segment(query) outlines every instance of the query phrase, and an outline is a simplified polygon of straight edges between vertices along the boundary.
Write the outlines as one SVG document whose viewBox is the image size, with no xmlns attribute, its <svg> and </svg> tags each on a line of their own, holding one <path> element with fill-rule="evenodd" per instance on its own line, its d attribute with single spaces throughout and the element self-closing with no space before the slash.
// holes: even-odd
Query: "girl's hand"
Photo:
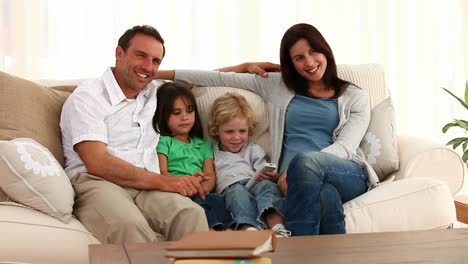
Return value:
<svg viewBox="0 0 468 264">
<path fill-rule="evenodd" d="M 193 175 L 192 173 L 192 176 L 197 178 L 201 184 L 202 181 L 203 182 L 205 182 L 209 180 L 210 178 L 209 176 L 205 176 L 203 172 L 199 171 L 197 173 L 196 171 Z"/>
<path fill-rule="evenodd" d="M 170 191 L 179 193 L 183 196 L 190 197 L 197 194 L 203 199 L 205 199 L 205 193 L 206 193 L 198 179 L 189 175 L 185 176 L 180 176 L 176 177 L 172 176 L 167 176 L 167 181 L 168 185 L 167 189 L 163 189 L 166 191 Z"/>
<path fill-rule="evenodd" d="M 280 176 L 277 183 L 280 190 L 284 197 L 286 197 L 287 193 L 287 180 L 286 182 L 287 174 L 287 168 Z"/>
<path fill-rule="evenodd" d="M 258 178 L 260 181 L 263 180 L 269 180 L 273 182 L 276 182 L 277 180 L 277 174 L 276 170 L 274 171 L 267 171 L 263 173 L 258 174 Z"/>
</svg>

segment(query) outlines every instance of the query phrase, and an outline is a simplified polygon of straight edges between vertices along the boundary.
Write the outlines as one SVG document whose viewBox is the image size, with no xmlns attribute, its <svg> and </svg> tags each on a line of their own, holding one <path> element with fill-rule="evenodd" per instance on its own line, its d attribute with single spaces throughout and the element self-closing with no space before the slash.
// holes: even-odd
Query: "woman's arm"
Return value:
<svg viewBox="0 0 468 264">
<path fill-rule="evenodd" d="M 350 111 L 348 119 L 339 132 L 335 141 L 333 144 L 321 150 L 322 151 L 333 154 L 344 159 L 352 159 L 356 152 L 366 132 L 370 122 L 370 106 L 368 94 L 361 90 L 358 96 L 352 103 L 351 101 Z"/>
<path fill-rule="evenodd" d="M 156 75 L 156 79 L 169 80 L 174 80 L 175 74 L 175 70 L 159 70 Z"/>
</svg>

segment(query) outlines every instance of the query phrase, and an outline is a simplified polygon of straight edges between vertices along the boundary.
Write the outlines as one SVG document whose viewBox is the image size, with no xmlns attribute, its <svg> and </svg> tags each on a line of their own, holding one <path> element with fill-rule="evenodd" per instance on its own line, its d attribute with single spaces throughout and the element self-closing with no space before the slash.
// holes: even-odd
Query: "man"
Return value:
<svg viewBox="0 0 468 264">
<path fill-rule="evenodd" d="M 74 213 L 85 226 L 103 243 L 140 242 L 148 242 L 160 240 L 176 240 L 189 232 L 209 230 L 203 209 L 185 196 L 191 196 L 198 193 L 203 198 L 205 194 L 197 178 L 188 176 L 178 177 L 160 175 L 156 147 L 160 138 L 151 125 L 156 106 L 156 84 L 152 83 L 165 54 L 164 41 L 157 30 L 149 26 L 135 26 L 124 33 L 119 39 L 115 54 L 116 58 L 115 67 L 107 69 L 100 78 L 86 82 L 79 86 L 66 101 L 63 107 L 60 124 L 62 132 L 64 152 L 66 159 L 66 171 L 74 187 L 76 194 Z"/>
</svg>

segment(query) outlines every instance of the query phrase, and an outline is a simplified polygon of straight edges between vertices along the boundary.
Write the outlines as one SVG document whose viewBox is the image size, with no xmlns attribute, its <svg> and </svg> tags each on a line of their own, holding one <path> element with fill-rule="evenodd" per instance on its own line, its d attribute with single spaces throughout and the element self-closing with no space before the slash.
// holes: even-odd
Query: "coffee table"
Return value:
<svg viewBox="0 0 468 264">
<path fill-rule="evenodd" d="M 468 224 L 468 196 L 459 196 L 455 197 L 455 203 L 457 218 L 457 220 L 463 223 Z"/>
<path fill-rule="evenodd" d="M 373 263 L 466 263 L 468 259 L 468 228 L 444 229 L 420 231 L 373 233 L 338 235 L 304 236 L 278 239 L 276 252 L 263 254 L 263 256 L 270 257 L 274 264 L 289 263 Z M 89 245 L 90 264 L 129 264 L 168 263 L 168 261 L 164 256 L 164 248 L 171 242 L 162 242 L 160 243 L 140 243 L 118 244 Z"/>
</svg>

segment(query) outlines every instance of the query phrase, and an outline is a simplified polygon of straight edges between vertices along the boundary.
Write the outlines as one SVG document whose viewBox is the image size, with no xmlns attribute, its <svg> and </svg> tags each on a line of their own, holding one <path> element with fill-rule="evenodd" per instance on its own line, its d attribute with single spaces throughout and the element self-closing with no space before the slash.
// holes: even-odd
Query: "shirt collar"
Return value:
<svg viewBox="0 0 468 264">
<path fill-rule="evenodd" d="M 109 67 L 105 72 L 103 75 L 103 80 L 111 102 L 111 105 L 116 105 L 123 101 L 127 99 L 125 95 L 116 80 L 113 71 L 114 67 Z M 155 83 L 151 82 L 138 94 L 137 98 L 141 95 L 142 95 L 146 98 L 147 98 L 152 95 L 150 93 L 151 88 L 155 88 Z"/>
</svg>

